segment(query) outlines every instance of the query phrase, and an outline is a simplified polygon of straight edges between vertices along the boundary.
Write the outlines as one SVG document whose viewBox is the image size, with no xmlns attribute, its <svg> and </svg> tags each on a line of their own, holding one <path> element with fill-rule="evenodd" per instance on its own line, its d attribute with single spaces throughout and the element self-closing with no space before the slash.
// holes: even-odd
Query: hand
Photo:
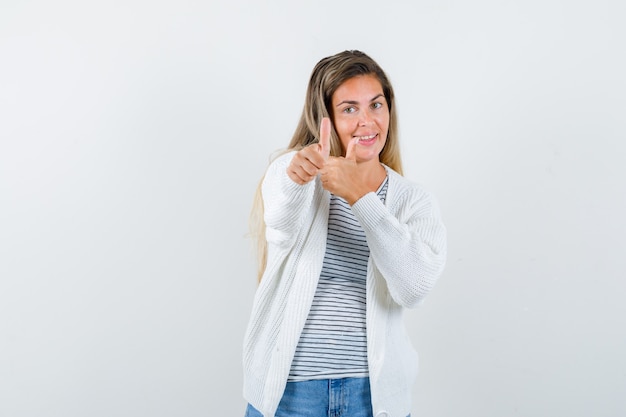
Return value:
<svg viewBox="0 0 626 417">
<path fill-rule="evenodd" d="M 310 145 L 302 149 L 296 153 L 287 169 L 288 176 L 295 182 L 302 185 L 307 183 L 314 179 L 319 172 L 324 166 L 329 157 L 330 151 L 330 143 L 331 123 L 329 118 L 326 117 L 322 119 L 320 126 L 320 137 L 319 142 Z"/>
<path fill-rule="evenodd" d="M 320 171 L 323 188 L 345 199 L 351 205 L 358 201 L 361 197 L 369 192 L 367 186 L 363 183 L 361 174 L 359 171 L 356 158 L 356 148 L 358 141 L 356 138 L 348 143 L 345 157 L 330 157 Z"/>
</svg>

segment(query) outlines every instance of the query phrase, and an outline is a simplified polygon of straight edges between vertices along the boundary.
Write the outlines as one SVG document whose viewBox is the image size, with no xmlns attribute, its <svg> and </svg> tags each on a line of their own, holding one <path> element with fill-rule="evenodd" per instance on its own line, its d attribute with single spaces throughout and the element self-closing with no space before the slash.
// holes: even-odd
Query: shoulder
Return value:
<svg viewBox="0 0 626 417">
<path fill-rule="evenodd" d="M 402 194 L 406 193 L 413 194 L 427 195 L 432 197 L 432 195 L 423 184 L 418 183 L 411 180 L 403 176 L 391 168 L 384 165 L 389 179 L 389 187 L 392 187 L 394 189 L 395 193 Z"/>
<path fill-rule="evenodd" d="M 291 150 L 283 150 L 275 152 L 270 158 L 270 161 L 267 167 L 265 172 L 263 182 L 267 181 L 269 179 L 273 179 L 278 176 L 278 177 L 282 177 L 290 163 L 293 157 L 296 152 Z"/>
<path fill-rule="evenodd" d="M 438 211 L 438 203 L 436 198 L 428 188 L 422 184 L 411 180 L 403 176 L 389 167 L 385 166 L 388 174 L 389 181 L 387 197 L 392 205 L 428 208 Z"/>
<path fill-rule="evenodd" d="M 284 167 L 288 166 L 296 152 L 295 150 L 287 149 L 283 150 L 276 151 L 272 156 L 271 155 L 268 169 L 275 167 Z"/>
</svg>

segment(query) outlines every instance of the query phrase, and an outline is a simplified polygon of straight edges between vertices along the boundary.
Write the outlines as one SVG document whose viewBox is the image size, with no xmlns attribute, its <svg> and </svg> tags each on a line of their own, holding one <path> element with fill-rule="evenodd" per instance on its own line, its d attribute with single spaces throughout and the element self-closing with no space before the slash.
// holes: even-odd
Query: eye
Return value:
<svg viewBox="0 0 626 417">
<path fill-rule="evenodd" d="M 377 109 L 382 108 L 383 104 L 380 102 L 374 102 L 376 103 L 372 103 L 371 107 L 374 109 Z"/>
<path fill-rule="evenodd" d="M 350 114 L 356 112 L 356 108 L 351 106 L 352 107 L 347 107 L 342 111 L 345 113 Z"/>
</svg>

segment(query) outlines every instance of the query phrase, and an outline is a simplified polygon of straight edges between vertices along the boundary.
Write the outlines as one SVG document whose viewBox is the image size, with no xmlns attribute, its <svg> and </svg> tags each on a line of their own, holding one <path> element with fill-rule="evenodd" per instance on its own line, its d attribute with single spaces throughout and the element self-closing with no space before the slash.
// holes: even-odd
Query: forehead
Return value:
<svg viewBox="0 0 626 417">
<path fill-rule="evenodd" d="M 370 74 L 366 75 L 361 75 L 350 78 L 342 83 L 335 91 L 332 97 L 332 102 L 338 102 L 344 100 L 356 100 L 358 101 L 365 100 L 369 101 L 378 95 L 383 93 L 383 89 L 381 83 L 375 75 Z"/>
</svg>

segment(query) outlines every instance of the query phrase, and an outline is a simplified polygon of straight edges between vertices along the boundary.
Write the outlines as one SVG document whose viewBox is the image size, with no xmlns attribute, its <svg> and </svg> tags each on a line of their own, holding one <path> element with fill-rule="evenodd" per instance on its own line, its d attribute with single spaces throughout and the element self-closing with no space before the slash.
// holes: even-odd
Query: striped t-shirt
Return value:
<svg viewBox="0 0 626 417">
<path fill-rule="evenodd" d="M 351 210 L 350 206 L 344 199 L 331 194 L 329 213 L 327 245 L 319 281 L 309 314 L 301 334 L 291 367 L 289 381 L 354 377 L 368 377 L 366 326 L 366 276 L 369 251 L 364 232 Z M 377 191 L 379 197 L 384 203 L 387 190 L 388 179 L 386 178 Z"/>
</svg>

